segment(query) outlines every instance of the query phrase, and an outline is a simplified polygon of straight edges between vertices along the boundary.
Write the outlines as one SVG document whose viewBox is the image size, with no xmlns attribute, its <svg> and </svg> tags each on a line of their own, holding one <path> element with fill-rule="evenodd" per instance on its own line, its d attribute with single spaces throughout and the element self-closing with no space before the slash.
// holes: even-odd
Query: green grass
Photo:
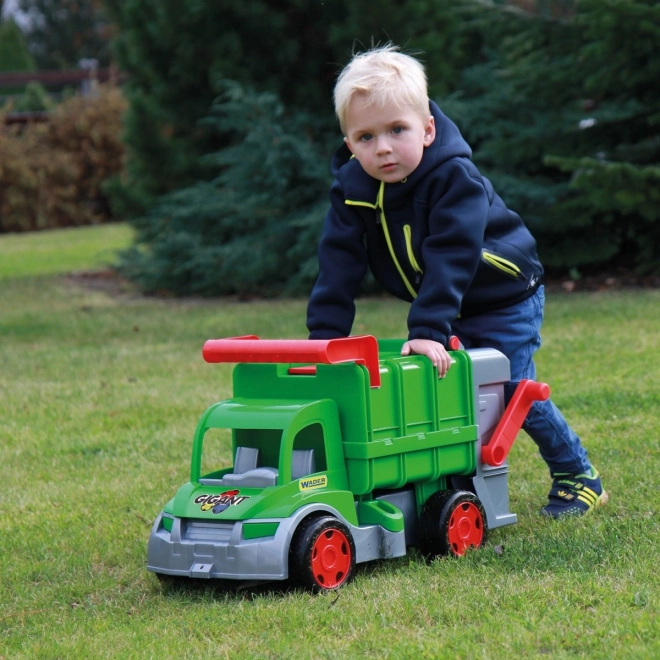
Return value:
<svg viewBox="0 0 660 660">
<path fill-rule="evenodd" d="M 54 230 L 22 234 L 0 234 L 0 280 L 18 277 L 59 274 L 71 271 L 99 268 L 114 261 L 117 250 L 127 247 L 131 243 L 132 231 L 126 223 L 114 223 L 97 226 Z"/>
<path fill-rule="evenodd" d="M 59 277 L 10 277 L 0 289 L 0 658 L 513 658 L 660 658 L 660 494 L 658 429 L 660 353 L 660 291 L 549 295 L 543 347 L 538 356 L 539 377 L 553 386 L 553 397 L 582 436 L 611 496 L 608 505 L 587 518 L 560 524 L 536 516 L 549 486 L 546 471 L 530 440 L 521 434 L 511 453 L 510 498 L 519 523 L 493 532 L 485 548 L 460 560 L 443 559 L 427 565 L 414 552 L 405 558 L 361 565 L 354 581 L 338 593 L 317 596 L 273 587 L 226 588 L 203 584 L 191 589 L 165 591 L 145 568 L 146 544 L 153 518 L 188 475 L 191 439 L 198 417 L 210 403 L 230 395 L 230 366 L 204 364 L 199 351 L 206 338 L 252 333 L 265 337 L 304 337 L 305 301 L 162 301 L 84 290 Z M 356 330 L 385 337 L 405 334 L 406 305 L 387 299 L 360 300 Z"/>
</svg>

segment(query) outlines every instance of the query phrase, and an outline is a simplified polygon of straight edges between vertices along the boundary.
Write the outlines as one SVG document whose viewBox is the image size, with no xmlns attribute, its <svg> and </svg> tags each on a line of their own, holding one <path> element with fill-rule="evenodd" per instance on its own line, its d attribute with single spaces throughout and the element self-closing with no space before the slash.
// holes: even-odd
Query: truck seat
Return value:
<svg viewBox="0 0 660 660">
<path fill-rule="evenodd" d="M 234 464 L 234 474 L 241 474 L 253 469 L 257 468 L 259 453 L 259 449 L 251 447 L 237 446 Z"/>
<path fill-rule="evenodd" d="M 269 467 L 262 467 L 253 469 L 241 474 L 230 473 L 225 475 L 222 480 L 222 485 L 241 487 L 246 487 L 263 488 L 276 485 L 278 474 L 277 468 Z"/>
<path fill-rule="evenodd" d="M 313 473 L 316 472 L 314 453 L 314 449 L 306 449 L 302 450 L 292 450 L 292 480 L 298 479 Z"/>
<path fill-rule="evenodd" d="M 260 488 L 276 485 L 278 473 L 278 469 L 271 467 L 257 467 L 259 454 L 259 449 L 255 448 L 239 446 L 236 450 L 236 454 L 234 464 L 234 472 L 225 475 L 222 479 L 222 485 L 231 486 L 253 487 Z"/>
</svg>

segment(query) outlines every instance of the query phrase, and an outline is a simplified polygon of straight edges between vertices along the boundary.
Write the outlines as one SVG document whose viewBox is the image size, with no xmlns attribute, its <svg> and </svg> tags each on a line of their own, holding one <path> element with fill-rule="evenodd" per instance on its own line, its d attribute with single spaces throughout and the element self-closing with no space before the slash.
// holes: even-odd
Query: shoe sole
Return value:
<svg viewBox="0 0 660 660">
<path fill-rule="evenodd" d="M 596 501 L 594 505 L 585 511 L 583 515 L 587 515 L 594 511 L 596 508 L 607 504 L 609 497 L 608 493 L 604 489 Z"/>
<path fill-rule="evenodd" d="M 609 496 L 607 492 L 603 490 L 601 494 L 598 498 L 594 507 L 594 508 L 600 506 L 607 504 L 608 500 L 609 500 Z"/>
<path fill-rule="evenodd" d="M 596 501 L 594 505 L 584 512 L 584 515 L 587 515 L 594 511 L 596 508 L 605 505 L 609 499 L 609 495 L 604 489 Z"/>
</svg>

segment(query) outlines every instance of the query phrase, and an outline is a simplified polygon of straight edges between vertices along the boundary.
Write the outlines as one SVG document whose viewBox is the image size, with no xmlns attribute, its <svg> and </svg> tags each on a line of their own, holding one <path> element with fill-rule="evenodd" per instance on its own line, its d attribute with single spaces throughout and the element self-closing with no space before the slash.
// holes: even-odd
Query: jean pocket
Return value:
<svg viewBox="0 0 660 660">
<path fill-rule="evenodd" d="M 537 315 L 542 323 L 544 316 L 545 294 L 543 285 L 541 285 L 534 294 L 533 298 L 536 304 L 537 308 Z"/>
<path fill-rule="evenodd" d="M 539 299 L 541 306 L 543 307 L 545 303 L 545 294 L 544 285 L 540 285 L 538 288 L 536 293 Z"/>
</svg>

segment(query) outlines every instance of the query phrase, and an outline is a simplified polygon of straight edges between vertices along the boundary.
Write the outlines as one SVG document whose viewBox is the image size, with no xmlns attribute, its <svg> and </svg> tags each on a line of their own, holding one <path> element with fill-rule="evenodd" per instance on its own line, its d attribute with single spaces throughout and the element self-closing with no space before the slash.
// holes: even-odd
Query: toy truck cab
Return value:
<svg viewBox="0 0 660 660">
<path fill-rule="evenodd" d="M 400 357 L 401 341 L 378 342 L 372 337 L 316 341 L 270 341 L 251 338 L 207 341 L 203 355 L 208 362 L 239 362 L 233 373 L 234 398 L 212 405 L 200 418 L 193 440 L 190 482 L 181 487 L 154 522 L 148 549 L 148 569 L 160 575 L 205 578 L 279 580 L 291 577 L 314 589 L 333 589 L 348 581 L 357 562 L 405 555 L 407 545 L 418 545 L 427 553 L 463 554 L 467 547 L 483 544 L 487 528 L 515 523 L 516 517 L 508 511 L 506 452 L 527 411 L 517 405 L 517 420 L 504 413 L 503 383 L 509 379 L 508 362 L 498 351 L 452 352 L 452 367 L 441 381 L 429 360 L 420 356 Z M 210 429 L 231 429 L 233 466 L 201 473 L 205 439 Z M 491 466 L 480 459 L 487 453 Z"/>
</svg>

